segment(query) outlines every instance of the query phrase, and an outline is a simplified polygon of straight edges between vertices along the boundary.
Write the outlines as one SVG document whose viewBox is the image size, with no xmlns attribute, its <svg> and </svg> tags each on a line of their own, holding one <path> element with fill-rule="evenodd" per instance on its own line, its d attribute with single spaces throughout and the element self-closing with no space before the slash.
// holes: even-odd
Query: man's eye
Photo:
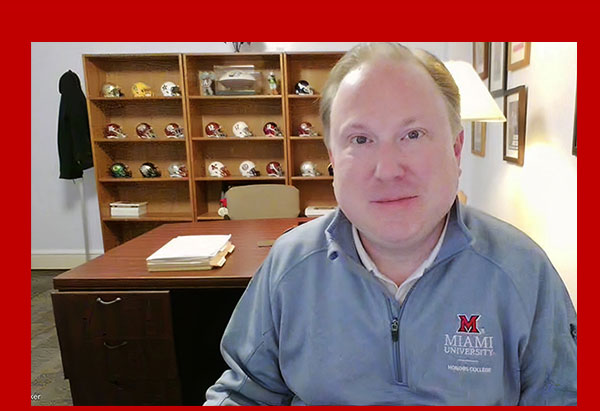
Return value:
<svg viewBox="0 0 600 411">
<path fill-rule="evenodd" d="M 361 145 L 366 143 L 368 142 L 368 138 L 364 136 L 356 136 L 351 139 L 351 141 L 352 143 Z"/>
<path fill-rule="evenodd" d="M 412 140 L 417 139 L 423 135 L 423 132 L 420 130 L 410 130 L 412 131 L 408 132 L 406 136 L 407 138 Z"/>
</svg>

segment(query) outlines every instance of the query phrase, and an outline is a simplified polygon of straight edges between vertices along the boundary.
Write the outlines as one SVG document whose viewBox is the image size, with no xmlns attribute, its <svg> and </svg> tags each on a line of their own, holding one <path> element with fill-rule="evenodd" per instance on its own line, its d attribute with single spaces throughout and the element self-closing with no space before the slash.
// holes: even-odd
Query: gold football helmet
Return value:
<svg viewBox="0 0 600 411">
<path fill-rule="evenodd" d="M 132 88 L 132 92 L 134 97 L 151 97 L 153 96 L 153 92 L 151 90 L 150 86 L 142 82 L 137 82 L 133 84 Z"/>
</svg>

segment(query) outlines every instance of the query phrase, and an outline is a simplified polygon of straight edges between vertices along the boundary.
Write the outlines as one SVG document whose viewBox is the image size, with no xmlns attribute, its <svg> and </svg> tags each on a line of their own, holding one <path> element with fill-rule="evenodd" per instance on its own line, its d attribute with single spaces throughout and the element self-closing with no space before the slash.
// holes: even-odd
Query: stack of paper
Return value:
<svg viewBox="0 0 600 411">
<path fill-rule="evenodd" d="M 146 259 L 147 263 L 147 267 L 149 271 L 171 271 L 194 270 L 208 270 L 214 267 L 220 267 L 224 265 L 226 261 L 226 255 L 232 252 L 235 247 L 230 241 L 231 235 L 193 235 L 189 236 L 179 236 L 172 239 L 162 247 Z"/>
</svg>

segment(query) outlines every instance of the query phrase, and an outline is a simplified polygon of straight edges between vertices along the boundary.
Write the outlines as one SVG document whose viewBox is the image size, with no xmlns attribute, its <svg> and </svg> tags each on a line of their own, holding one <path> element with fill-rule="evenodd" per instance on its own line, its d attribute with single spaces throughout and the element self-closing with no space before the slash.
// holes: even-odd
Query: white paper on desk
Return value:
<svg viewBox="0 0 600 411">
<path fill-rule="evenodd" d="M 145 260 L 151 262 L 172 261 L 176 260 L 181 261 L 200 261 L 209 260 L 225 247 L 231 237 L 230 233 L 229 235 L 202 235 L 180 236 L 172 239 L 162 247 Z"/>
</svg>

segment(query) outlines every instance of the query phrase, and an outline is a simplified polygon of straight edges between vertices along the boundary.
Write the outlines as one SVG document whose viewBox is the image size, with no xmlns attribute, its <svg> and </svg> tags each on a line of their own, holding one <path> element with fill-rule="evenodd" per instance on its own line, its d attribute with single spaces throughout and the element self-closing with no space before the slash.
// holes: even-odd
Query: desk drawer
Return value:
<svg viewBox="0 0 600 411">
<path fill-rule="evenodd" d="M 64 366 L 65 377 L 69 379 L 95 377 L 109 380 L 122 379 L 149 380 L 178 378 L 178 372 L 173 340 L 98 340 L 84 342 L 74 351 L 63 353 L 62 357 Z"/>
<path fill-rule="evenodd" d="M 151 291 L 149 292 L 59 292 L 51 294 L 65 378 L 93 377 L 104 378 L 140 378 L 145 379 L 176 378 L 177 369 L 172 327 L 170 296 L 168 291 Z"/>
<path fill-rule="evenodd" d="M 84 339 L 90 339 L 102 337 L 111 338 L 172 338 L 172 330 L 171 308 L 169 291 L 112 291 L 108 292 L 54 292 L 52 296 L 55 318 L 57 326 L 67 327 L 71 335 Z"/>
<path fill-rule="evenodd" d="M 142 381 L 124 380 L 102 380 L 92 378 L 88 379 L 82 379 L 70 380 L 70 388 L 74 406 L 88 405 L 94 405 L 98 406 L 107 405 L 182 405 L 180 384 L 178 380 L 146 380 Z"/>
</svg>

